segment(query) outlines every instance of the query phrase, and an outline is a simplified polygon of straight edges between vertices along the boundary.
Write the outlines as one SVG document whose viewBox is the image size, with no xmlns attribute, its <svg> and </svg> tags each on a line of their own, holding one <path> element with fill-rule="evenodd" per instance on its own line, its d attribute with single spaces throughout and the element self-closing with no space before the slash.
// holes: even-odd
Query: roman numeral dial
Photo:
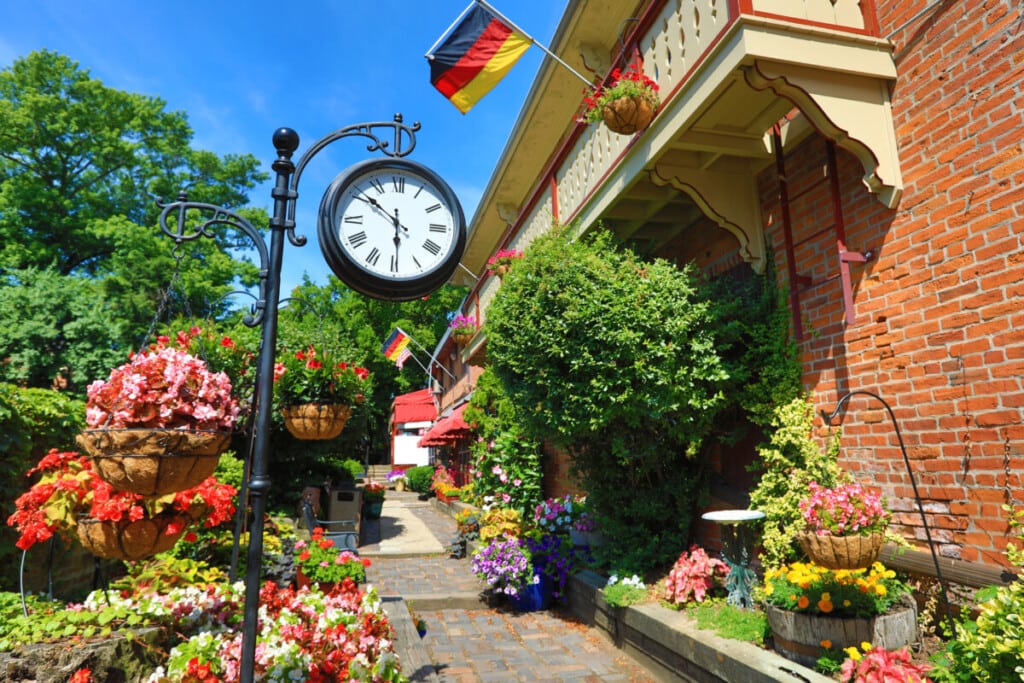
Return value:
<svg viewBox="0 0 1024 683">
<path fill-rule="evenodd" d="M 466 234 L 465 219 L 457 198 L 443 179 L 426 167 L 405 159 L 376 159 L 355 165 L 336 178 L 322 199 L 318 233 L 325 257 L 335 273 L 356 290 L 372 296 L 402 300 L 414 298 L 413 291 L 431 291 L 445 282 L 457 267 L 465 245 Z"/>
</svg>

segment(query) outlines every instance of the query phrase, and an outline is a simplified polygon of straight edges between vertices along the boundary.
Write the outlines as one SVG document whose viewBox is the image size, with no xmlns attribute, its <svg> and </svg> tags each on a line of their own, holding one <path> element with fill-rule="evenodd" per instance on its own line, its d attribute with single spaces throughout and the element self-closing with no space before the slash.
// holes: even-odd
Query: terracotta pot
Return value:
<svg viewBox="0 0 1024 683">
<path fill-rule="evenodd" d="M 160 495 L 182 491 L 197 485 L 213 474 L 221 454 L 230 443 L 231 432 L 167 429 L 98 429 L 83 431 L 75 440 L 91 457 L 93 466 L 98 475 L 116 489 L 145 496 Z"/>
<path fill-rule="evenodd" d="M 97 557 L 124 560 L 137 560 L 146 558 L 171 549 L 187 529 L 193 519 L 182 513 L 164 513 L 151 518 L 146 518 L 134 521 L 123 519 L 117 522 L 86 517 L 79 519 L 77 527 L 77 535 L 84 548 Z M 171 524 L 179 527 L 172 533 L 168 533 L 168 528 Z"/>
<path fill-rule="evenodd" d="M 333 405 L 303 404 L 283 408 L 282 413 L 287 430 L 296 438 L 302 440 L 325 440 L 337 437 L 343 430 L 352 412 L 351 407 L 346 405 Z"/>
<path fill-rule="evenodd" d="M 765 612 L 772 631 L 773 647 L 780 654 L 786 658 L 812 668 L 824 649 L 822 642 L 829 641 L 833 652 L 850 647 L 858 647 L 864 641 L 891 651 L 906 646 L 917 638 L 917 610 L 911 599 L 892 608 L 888 613 L 872 617 L 837 617 L 784 610 L 773 605 L 765 605 Z"/>
<path fill-rule="evenodd" d="M 880 531 L 869 535 L 837 536 L 816 534 L 812 532 L 803 532 L 798 539 L 803 550 L 814 563 L 832 569 L 858 569 L 870 567 L 879 557 L 884 538 L 884 532 Z"/>
<path fill-rule="evenodd" d="M 653 119 L 655 114 L 655 109 L 649 101 L 642 97 L 625 97 L 608 102 L 602 109 L 602 120 L 609 129 L 618 134 L 631 135 L 647 127 Z"/>
</svg>

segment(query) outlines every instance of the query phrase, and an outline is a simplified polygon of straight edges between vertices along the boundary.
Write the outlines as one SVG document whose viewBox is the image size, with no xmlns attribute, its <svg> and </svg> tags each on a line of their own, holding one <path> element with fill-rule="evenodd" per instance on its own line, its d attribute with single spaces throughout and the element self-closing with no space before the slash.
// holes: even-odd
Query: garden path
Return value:
<svg viewBox="0 0 1024 683">
<path fill-rule="evenodd" d="M 584 625 L 567 612 L 556 608 L 541 612 L 518 613 L 504 606 L 489 607 L 481 596 L 483 585 L 472 573 L 469 559 L 455 559 L 447 557 L 447 543 L 455 534 L 455 520 L 428 502 L 420 501 L 415 493 L 388 491 L 380 521 L 364 520 L 360 554 L 372 559 L 366 582 L 376 587 L 396 625 L 398 637 L 396 641 L 404 672 L 414 681 L 437 681 L 441 683 L 572 682 L 654 683 L 656 679 L 596 631 Z M 417 642 L 402 642 L 402 635 L 411 633 L 411 619 L 406 607 L 427 623 L 427 635 Z"/>
</svg>

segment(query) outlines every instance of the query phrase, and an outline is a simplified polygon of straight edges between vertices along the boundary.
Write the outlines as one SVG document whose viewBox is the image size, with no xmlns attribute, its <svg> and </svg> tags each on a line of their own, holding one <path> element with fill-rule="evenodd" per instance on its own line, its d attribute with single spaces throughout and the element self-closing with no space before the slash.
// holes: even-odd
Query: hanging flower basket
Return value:
<svg viewBox="0 0 1024 683">
<path fill-rule="evenodd" d="M 610 74 L 607 83 L 596 88 L 586 90 L 583 105 L 582 120 L 591 123 L 603 121 L 608 128 L 618 134 L 631 135 L 647 127 L 653 119 L 660 105 L 659 88 L 656 82 L 644 74 L 640 64 L 632 64 L 623 71 L 617 68 Z"/>
<path fill-rule="evenodd" d="M 151 518 L 145 518 L 133 521 L 127 518 L 118 521 L 100 520 L 89 517 L 79 518 L 77 529 L 77 535 L 84 548 L 97 557 L 132 561 L 146 558 L 171 549 L 186 530 L 193 519 L 183 513 L 163 513 Z"/>
<path fill-rule="evenodd" d="M 332 405 L 305 404 L 284 407 L 282 411 L 286 428 L 295 438 L 303 440 L 324 440 L 336 438 L 343 430 L 352 412 L 351 406 L 338 404 Z"/>
<path fill-rule="evenodd" d="M 624 97 L 612 101 L 604 105 L 601 110 L 602 121 L 613 132 L 625 135 L 631 135 L 647 127 L 653 119 L 655 114 L 655 109 L 647 98 L 636 96 L 638 97 Z"/>
<path fill-rule="evenodd" d="M 878 531 L 867 535 L 835 536 L 830 534 L 822 535 L 811 532 L 804 532 L 798 538 L 802 549 L 814 563 L 832 569 L 858 569 L 871 566 L 879 557 L 884 539 L 884 531 Z"/>
<path fill-rule="evenodd" d="M 461 349 L 466 347 L 472 339 L 473 334 L 468 332 L 457 332 L 452 334 L 452 338 L 456 346 Z"/>
<path fill-rule="evenodd" d="M 180 492 L 198 485 L 214 473 L 220 456 L 230 442 L 231 432 L 175 429 L 102 429 L 86 430 L 75 439 L 91 457 L 94 469 L 99 476 L 117 490 L 149 496 Z"/>
</svg>

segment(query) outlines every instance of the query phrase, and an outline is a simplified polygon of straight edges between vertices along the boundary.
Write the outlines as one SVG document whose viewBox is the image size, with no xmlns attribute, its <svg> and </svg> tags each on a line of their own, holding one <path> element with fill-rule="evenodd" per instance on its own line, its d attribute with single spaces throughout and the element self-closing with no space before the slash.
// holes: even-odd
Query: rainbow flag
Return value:
<svg viewBox="0 0 1024 683">
<path fill-rule="evenodd" d="M 430 63 L 432 84 L 463 113 L 467 112 L 501 80 L 531 45 L 530 39 L 506 24 L 488 9 L 475 3 L 458 24 L 438 46 L 426 55 Z"/>
<path fill-rule="evenodd" d="M 411 353 L 407 348 L 412 339 L 399 329 L 395 328 L 386 342 L 381 346 L 381 352 L 390 360 L 395 362 L 400 369 Z"/>
</svg>

